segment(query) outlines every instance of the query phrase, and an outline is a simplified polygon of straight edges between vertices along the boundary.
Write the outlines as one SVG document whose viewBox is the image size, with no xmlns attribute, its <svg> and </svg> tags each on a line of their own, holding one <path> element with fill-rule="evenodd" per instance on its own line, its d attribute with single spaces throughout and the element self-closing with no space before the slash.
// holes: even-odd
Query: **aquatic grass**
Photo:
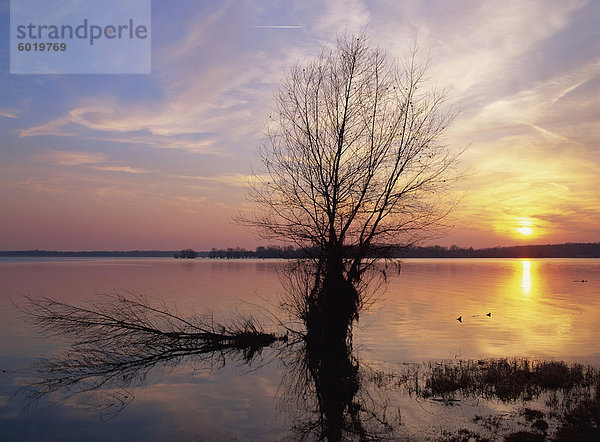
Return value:
<svg viewBox="0 0 600 442">
<path fill-rule="evenodd" d="M 477 397 L 488 399 L 495 398 L 505 402 L 515 401 L 519 399 L 528 400 L 538 397 L 542 392 L 552 390 L 569 391 L 576 388 L 592 384 L 600 375 L 596 369 L 578 364 L 568 364 L 563 361 L 541 361 L 524 358 L 499 358 L 495 359 L 464 360 L 440 362 L 430 362 L 423 381 L 424 385 L 419 395 L 426 398 L 439 396 L 444 397 L 458 393 L 464 396 Z"/>
<path fill-rule="evenodd" d="M 505 404 L 532 403 L 541 398 L 546 407 L 545 412 L 525 406 L 515 414 L 525 419 L 521 424 L 530 428 L 526 431 L 520 430 L 506 435 L 505 440 L 547 440 L 551 435 L 554 440 L 600 440 L 600 370 L 595 367 L 561 361 L 536 360 L 525 358 L 492 358 L 486 359 L 435 361 L 407 365 L 397 372 L 373 371 L 368 378 L 377 389 L 399 389 L 409 395 L 446 405 L 459 406 L 468 398 L 492 401 L 498 400 Z M 485 417 L 477 415 L 473 421 L 492 433 L 498 433 L 503 417 L 493 415 Z M 477 440 L 485 440 L 466 429 L 464 433 L 447 434 L 446 440 L 465 440 L 472 436 Z"/>
</svg>

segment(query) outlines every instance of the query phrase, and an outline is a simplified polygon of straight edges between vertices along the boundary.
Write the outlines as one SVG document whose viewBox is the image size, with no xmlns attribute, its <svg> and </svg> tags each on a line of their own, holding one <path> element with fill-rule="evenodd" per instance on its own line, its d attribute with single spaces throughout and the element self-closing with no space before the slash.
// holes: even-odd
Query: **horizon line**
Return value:
<svg viewBox="0 0 600 442">
<path fill-rule="evenodd" d="M 88 253 L 127 252 L 163 252 L 165 253 L 178 252 L 182 250 L 190 249 L 190 247 L 185 248 L 165 249 L 106 249 L 102 250 L 98 249 L 78 250 L 71 249 L 71 250 L 29 249 L 8 249 L 0 250 L 0 253 L 25 252 L 47 252 L 70 253 Z M 540 247 L 553 246 L 576 245 L 600 245 L 600 241 L 591 241 L 589 242 L 569 242 L 559 243 L 531 244 L 500 246 L 480 247 L 476 248 L 471 246 L 460 246 L 456 245 L 457 249 L 467 250 L 471 249 L 476 250 L 483 250 L 522 247 Z M 234 249 L 238 248 L 242 250 L 251 251 L 253 250 L 238 246 L 224 247 L 219 248 L 215 247 L 205 250 L 199 250 L 191 249 L 197 252 L 209 252 L 213 249 L 220 250 Z M 397 245 L 397 247 L 403 248 L 407 247 L 422 248 L 428 248 L 437 247 L 449 249 L 455 245 L 447 246 L 435 245 L 410 246 Z M 267 245 L 258 245 L 254 247 L 254 250 L 261 247 L 289 247 L 284 245 L 278 245 L 271 244 Z"/>
</svg>

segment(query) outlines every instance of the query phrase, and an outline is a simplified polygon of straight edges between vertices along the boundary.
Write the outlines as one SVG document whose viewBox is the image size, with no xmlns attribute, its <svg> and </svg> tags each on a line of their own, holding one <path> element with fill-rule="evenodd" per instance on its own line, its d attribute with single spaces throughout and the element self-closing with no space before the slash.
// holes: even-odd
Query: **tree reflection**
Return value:
<svg viewBox="0 0 600 442">
<path fill-rule="evenodd" d="M 288 323 L 300 326 L 296 331 L 301 343 L 286 355 L 287 370 L 283 382 L 288 400 L 301 406 L 300 417 L 294 426 L 294 439 L 335 441 L 339 440 L 368 439 L 378 440 L 391 435 L 392 427 L 383 416 L 381 405 L 368 400 L 368 394 L 362 385 L 360 363 L 352 350 L 353 324 L 361 310 L 373 303 L 384 285 L 386 272 L 379 269 L 364 270 L 363 277 L 351 283 L 332 284 L 325 270 L 310 260 L 289 261 L 281 268 L 280 279 L 285 290 L 281 304 L 282 310 L 288 314 Z M 330 297 L 346 297 L 351 291 L 357 301 L 348 311 L 346 302 L 323 302 L 322 293 L 326 285 L 331 285 L 326 290 Z"/>
<path fill-rule="evenodd" d="M 35 400 L 47 395 L 56 393 L 66 396 L 86 395 L 89 402 L 91 392 L 102 402 L 93 407 L 111 416 L 121 411 L 133 399 L 127 389 L 144 384 L 151 369 L 175 367 L 185 359 L 210 367 L 223 366 L 229 361 L 241 361 L 248 364 L 255 360 L 264 348 L 287 341 L 287 336 L 264 332 L 260 324 L 252 317 L 239 318 L 226 324 L 217 323 L 211 314 L 184 318 L 170 311 L 164 303 L 154 303 L 141 296 L 102 295 L 95 301 L 84 306 L 75 306 L 48 298 L 27 298 L 27 304 L 19 307 L 44 335 L 65 338 L 70 342 L 69 348 L 51 357 L 40 359 L 36 367 L 37 379 L 24 387 L 30 398 Z"/>
<path fill-rule="evenodd" d="M 351 341 L 316 340 L 307 334 L 301 345 L 286 355 L 288 365 L 282 383 L 286 401 L 296 405 L 295 410 L 297 414 L 295 423 L 292 430 L 294 440 L 379 440 L 391 438 L 394 430 L 394 423 L 386 420 L 383 403 L 372 401 L 364 384 L 360 362 L 353 353 Z"/>
<path fill-rule="evenodd" d="M 173 368 L 184 361 L 212 369 L 221 367 L 228 363 L 253 364 L 266 347 L 277 350 L 286 369 L 282 383 L 285 399 L 299 404 L 296 423 L 292 430 L 296 438 L 314 440 L 379 439 L 392 428 L 376 415 L 374 403 L 368 405 L 361 384 L 360 363 L 353 354 L 351 334 L 326 332 L 331 326 L 320 325 L 317 330 L 311 328 L 312 322 L 305 322 L 303 327 L 293 331 L 294 338 L 288 338 L 291 327 L 286 334 L 266 333 L 253 318 L 249 317 L 225 324 L 216 323 L 211 315 L 184 318 L 172 312 L 163 304 L 156 304 L 141 296 L 102 295 L 97 301 L 84 306 L 71 305 L 48 298 L 28 298 L 28 303 L 20 308 L 45 335 L 67 338 L 70 348 L 51 357 L 41 359 L 36 366 L 36 379 L 23 388 L 31 400 L 36 400 L 48 395 L 81 398 L 89 410 L 101 412 L 104 418 L 114 417 L 133 400 L 132 388 L 144 385 L 150 372 L 162 368 Z M 327 323 L 328 316 L 322 316 L 318 322 Z M 296 282 L 303 278 L 297 273 Z"/>
</svg>

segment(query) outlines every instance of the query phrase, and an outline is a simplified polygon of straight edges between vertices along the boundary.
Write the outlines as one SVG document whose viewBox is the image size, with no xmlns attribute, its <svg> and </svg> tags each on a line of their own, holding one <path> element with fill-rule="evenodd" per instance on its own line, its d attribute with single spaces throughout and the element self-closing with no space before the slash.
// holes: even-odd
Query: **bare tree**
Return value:
<svg viewBox="0 0 600 442">
<path fill-rule="evenodd" d="M 355 287 L 365 272 L 373 266 L 375 255 L 380 255 L 393 244 L 414 242 L 423 231 L 439 224 L 451 208 L 445 192 L 458 175 L 455 166 L 460 155 L 444 144 L 444 133 L 455 115 L 443 109 L 445 93 L 426 86 L 429 60 L 419 61 L 416 48 L 404 63 L 393 62 L 383 50 L 371 46 L 364 34 L 357 37 L 342 36 L 333 50 L 325 47 L 313 61 L 291 67 L 276 95 L 276 103 L 267 128 L 266 141 L 258 151 L 264 169 L 255 174 L 251 183 L 250 198 L 260 207 L 257 214 L 240 218 L 242 222 L 255 228 L 265 237 L 291 241 L 308 251 L 315 262 L 313 294 L 318 297 L 332 292 L 345 293 L 350 302 L 347 312 L 357 312 L 362 301 Z"/>
</svg>

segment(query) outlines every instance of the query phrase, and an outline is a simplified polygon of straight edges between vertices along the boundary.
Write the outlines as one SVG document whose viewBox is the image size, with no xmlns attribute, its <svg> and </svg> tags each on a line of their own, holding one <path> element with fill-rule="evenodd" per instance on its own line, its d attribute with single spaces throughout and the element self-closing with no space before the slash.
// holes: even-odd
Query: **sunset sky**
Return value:
<svg viewBox="0 0 600 442">
<path fill-rule="evenodd" d="M 337 34 L 366 28 L 371 40 L 401 59 L 417 39 L 422 54 L 432 57 L 430 76 L 439 86 L 449 88 L 448 104 L 460 112 L 446 139 L 458 148 L 468 146 L 462 165 L 470 171 L 453 192 L 463 200 L 450 219 L 454 227 L 430 243 L 480 247 L 503 245 L 600 241 L 600 2 L 591 0 L 437 0 L 369 1 L 365 0 L 241 1 L 154 0 L 152 6 L 152 75 L 9 75 L 9 1 L 1 0 L 0 13 L 0 250 L 47 249 L 56 250 L 175 249 L 191 247 L 197 250 L 237 246 L 252 248 L 262 243 L 247 228 L 235 225 L 230 218 L 247 206 L 245 177 L 259 166 L 256 155 L 274 95 L 285 69 L 299 60 L 311 59 L 325 43 L 334 43 Z"/>
</svg>

